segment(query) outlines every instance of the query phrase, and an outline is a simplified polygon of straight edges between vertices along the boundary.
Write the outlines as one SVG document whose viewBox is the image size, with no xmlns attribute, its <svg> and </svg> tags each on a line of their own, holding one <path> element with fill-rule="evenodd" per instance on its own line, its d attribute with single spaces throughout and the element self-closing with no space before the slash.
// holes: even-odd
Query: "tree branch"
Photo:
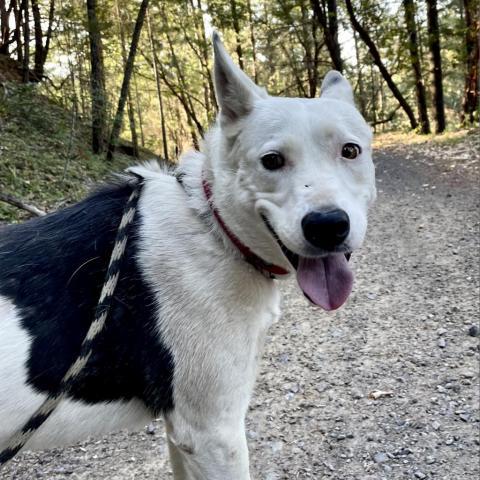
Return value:
<svg viewBox="0 0 480 480">
<path fill-rule="evenodd" d="M 0 200 L 11 205 L 15 206 L 19 208 L 27 211 L 32 214 L 36 216 L 45 216 L 46 212 L 32 205 L 26 203 L 16 197 L 12 196 L 13 195 L 5 194 L 0 192 Z"/>
</svg>

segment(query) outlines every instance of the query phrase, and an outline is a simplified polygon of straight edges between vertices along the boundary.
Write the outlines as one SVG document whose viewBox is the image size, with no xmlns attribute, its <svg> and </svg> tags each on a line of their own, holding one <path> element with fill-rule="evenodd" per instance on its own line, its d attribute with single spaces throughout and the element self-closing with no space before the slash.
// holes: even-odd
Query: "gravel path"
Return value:
<svg viewBox="0 0 480 480">
<path fill-rule="evenodd" d="M 375 479 L 427 479 L 458 480 L 477 479 L 479 474 L 479 340 L 478 336 L 479 290 L 478 230 L 479 222 L 478 172 L 479 141 L 472 137 L 455 146 L 420 145 L 407 147 L 396 146 L 376 153 L 379 195 L 365 248 L 352 259 L 356 273 L 355 289 L 346 307 L 332 314 L 321 313 L 308 305 L 292 284 L 285 285 L 284 316 L 271 329 L 247 423 L 253 478 L 260 480 L 306 479 L 366 480 Z M 15 459 L 0 475 L 1 479 L 171 479 L 162 424 L 156 422 L 143 432 L 113 434 L 102 439 L 48 452 L 27 452 Z M 375 391 L 388 392 L 376 400 L 369 397 Z"/>
</svg>

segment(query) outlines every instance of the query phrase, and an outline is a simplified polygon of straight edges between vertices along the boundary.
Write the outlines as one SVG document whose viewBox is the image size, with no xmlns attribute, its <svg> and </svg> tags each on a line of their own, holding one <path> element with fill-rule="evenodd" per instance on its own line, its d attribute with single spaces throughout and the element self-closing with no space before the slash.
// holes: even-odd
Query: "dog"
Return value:
<svg viewBox="0 0 480 480">
<path fill-rule="evenodd" d="M 375 178 L 371 154 L 372 132 L 354 105 L 351 86 L 339 72 L 330 71 L 323 82 L 319 99 L 281 98 L 270 96 L 235 65 L 214 32 L 214 82 L 219 108 L 217 120 L 206 136 L 200 152 L 186 153 L 175 170 L 143 165 L 130 169 L 143 179 L 140 196 L 110 314 L 104 330 L 97 336 L 91 357 L 66 398 L 24 447 L 28 449 L 62 445 L 122 428 L 137 428 L 159 415 L 164 416 L 174 479 L 250 480 L 244 422 L 267 327 L 280 316 L 278 281 L 296 274 L 297 284 L 310 302 L 329 311 L 345 303 L 353 284 L 347 257 L 362 245 L 366 231 L 368 210 L 375 198 Z M 54 389 L 77 356 L 95 310 L 123 209 L 133 189 L 131 182 L 120 179 L 94 192 L 90 197 L 64 210 L 0 230 L 0 449 Z"/>
</svg>

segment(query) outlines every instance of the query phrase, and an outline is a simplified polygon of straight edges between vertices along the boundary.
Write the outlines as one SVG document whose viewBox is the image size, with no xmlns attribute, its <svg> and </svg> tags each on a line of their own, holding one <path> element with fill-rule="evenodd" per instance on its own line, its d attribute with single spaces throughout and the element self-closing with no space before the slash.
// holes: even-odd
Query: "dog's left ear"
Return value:
<svg viewBox="0 0 480 480">
<path fill-rule="evenodd" d="M 321 98 L 330 98 L 343 101 L 354 105 L 354 101 L 353 92 L 352 88 L 350 84 L 341 73 L 335 70 L 330 70 L 327 74 L 324 79 L 321 86 Z"/>
<path fill-rule="evenodd" d="M 234 121 L 248 114 L 251 110 L 255 101 L 268 96 L 265 90 L 259 87 L 237 66 L 234 63 L 226 51 L 217 32 L 214 32 L 212 36 L 214 51 L 214 81 L 215 91 L 220 110 L 220 117 L 222 121 Z"/>
</svg>

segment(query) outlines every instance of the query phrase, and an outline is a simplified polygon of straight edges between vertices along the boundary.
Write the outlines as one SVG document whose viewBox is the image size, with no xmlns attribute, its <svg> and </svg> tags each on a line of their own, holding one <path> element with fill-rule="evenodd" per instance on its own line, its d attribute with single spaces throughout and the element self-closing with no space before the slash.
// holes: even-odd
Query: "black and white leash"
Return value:
<svg viewBox="0 0 480 480">
<path fill-rule="evenodd" d="M 55 392 L 50 394 L 24 425 L 11 437 L 6 447 L 0 451 L 0 467 L 14 457 L 49 417 L 60 403 L 68 394 L 71 387 L 87 363 L 92 353 L 92 349 L 95 339 L 105 326 L 114 292 L 119 278 L 121 266 L 128 240 L 128 232 L 135 215 L 142 184 L 142 178 L 136 176 L 130 183 L 134 188 L 126 204 L 117 232 L 115 241 L 100 297 L 96 308 L 94 318 L 82 343 L 79 355 L 65 374 Z"/>
</svg>

